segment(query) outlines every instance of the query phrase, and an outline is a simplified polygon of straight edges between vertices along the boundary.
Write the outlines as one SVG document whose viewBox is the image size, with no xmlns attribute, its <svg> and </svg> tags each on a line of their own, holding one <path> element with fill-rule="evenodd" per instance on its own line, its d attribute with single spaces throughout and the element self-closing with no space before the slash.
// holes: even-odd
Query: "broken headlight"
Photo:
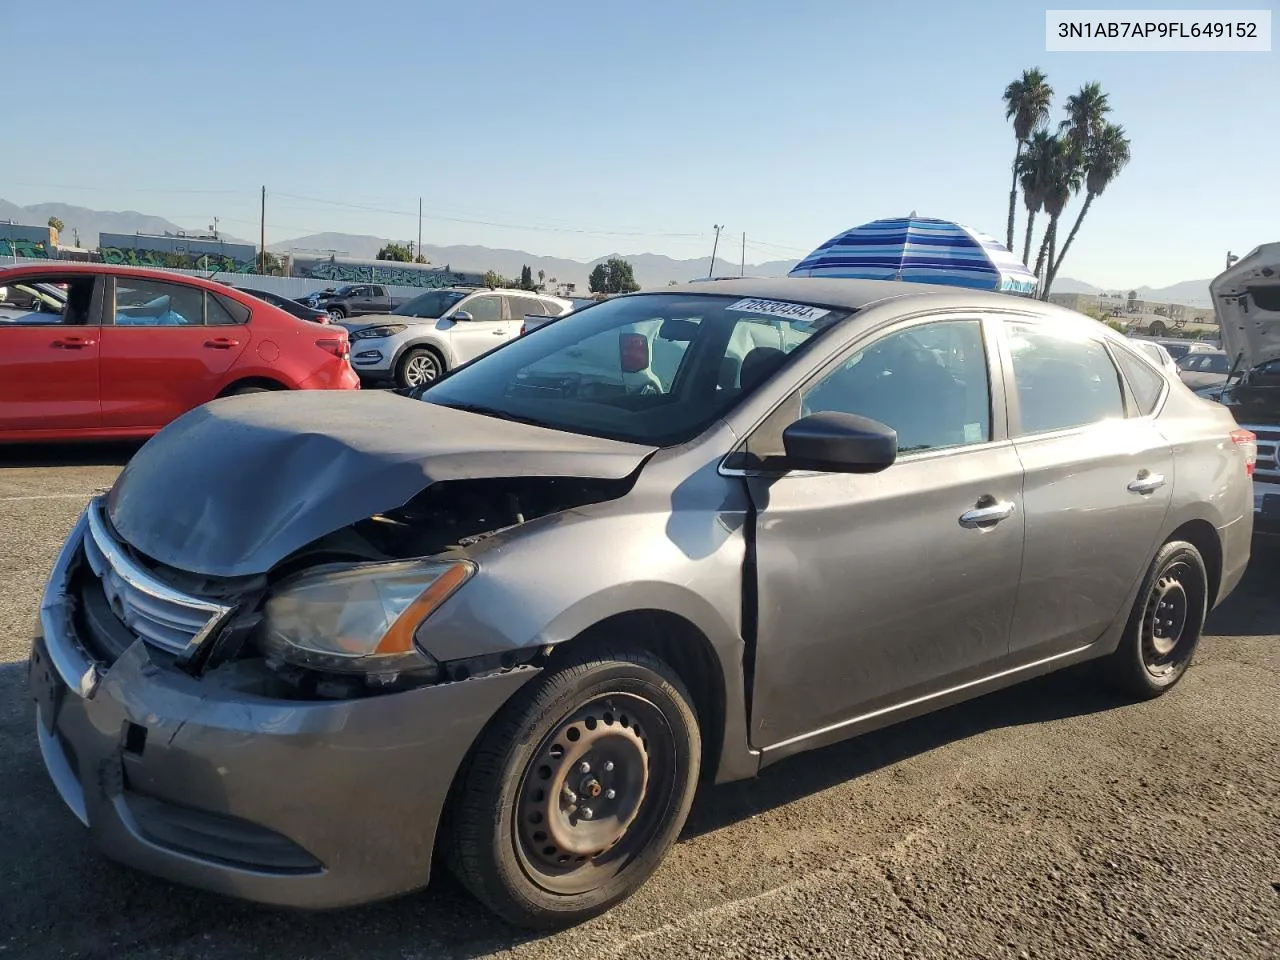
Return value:
<svg viewBox="0 0 1280 960">
<path fill-rule="evenodd" d="M 413 639 L 417 627 L 473 575 L 476 567 L 468 561 L 419 560 L 322 568 L 284 580 L 267 600 L 259 645 L 265 657 L 319 671 L 388 679 L 409 673 L 427 679 L 439 668 L 435 661 L 415 646 Z"/>
</svg>

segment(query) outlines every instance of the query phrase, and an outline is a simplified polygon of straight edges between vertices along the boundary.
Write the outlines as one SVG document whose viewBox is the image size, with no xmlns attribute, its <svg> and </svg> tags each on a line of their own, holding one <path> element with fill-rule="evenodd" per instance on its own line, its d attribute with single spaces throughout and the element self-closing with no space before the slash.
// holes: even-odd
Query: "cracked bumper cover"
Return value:
<svg viewBox="0 0 1280 960">
<path fill-rule="evenodd" d="M 214 673 L 197 680 L 165 664 L 139 640 L 108 668 L 96 663 L 76 637 L 66 593 L 67 573 L 85 530 L 83 517 L 58 559 L 43 600 L 30 663 L 30 681 L 37 704 L 37 734 L 45 765 L 61 797 L 107 856 L 168 879 L 259 902 L 310 908 L 336 907 L 385 898 L 427 885 L 437 825 L 453 778 L 475 737 L 508 697 L 538 671 L 528 668 L 488 677 L 357 700 L 301 701 L 267 699 L 233 690 Z"/>
</svg>

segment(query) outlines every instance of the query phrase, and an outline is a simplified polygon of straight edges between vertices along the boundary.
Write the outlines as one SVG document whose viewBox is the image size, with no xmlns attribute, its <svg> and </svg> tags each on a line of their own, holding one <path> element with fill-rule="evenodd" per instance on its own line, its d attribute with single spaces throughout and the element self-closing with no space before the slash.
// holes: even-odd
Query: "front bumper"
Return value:
<svg viewBox="0 0 1280 960">
<path fill-rule="evenodd" d="M 391 376 L 393 358 L 395 351 L 386 339 L 378 340 L 357 340 L 352 342 L 351 362 L 354 369 L 363 376 Z"/>
<path fill-rule="evenodd" d="M 263 903 L 312 908 L 338 907 L 380 899 L 425 886 L 429 876 L 435 833 L 453 778 L 480 730 L 511 694 L 538 672 L 531 668 L 466 681 L 355 700 L 315 701 L 271 699 L 246 692 L 243 671 L 222 669 L 195 679 L 172 666 L 162 654 L 138 640 L 109 666 L 95 660 L 77 636 L 68 584 L 86 530 L 83 517 L 58 558 L 43 600 L 28 672 L 37 707 L 37 734 L 44 763 L 60 795 L 107 856 L 168 879 Z"/>
</svg>

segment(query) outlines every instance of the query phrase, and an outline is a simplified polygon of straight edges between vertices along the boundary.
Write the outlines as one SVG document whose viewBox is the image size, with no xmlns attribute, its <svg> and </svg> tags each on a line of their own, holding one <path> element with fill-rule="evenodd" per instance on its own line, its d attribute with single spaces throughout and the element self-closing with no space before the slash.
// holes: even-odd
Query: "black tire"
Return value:
<svg viewBox="0 0 1280 960">
<path fill-rule="evenodd" d="M 271 388 L 258 385 L 242 385 L 227 391 L 226 396 L 235 396 L 253 394 L 265 392 L 272 392 Z"/>
<path fill-rule="evenodd" d="M 445 367 L 443 359 L 438 352 L 429 347 L 415 347 L 406 351 L 397 365 L 395 373 L 395 383 L 401 387 L 412 387 L 421 386 L 434 380 L 443 374 Z"/>
<path fill-rule="evenodd" d="M 602 913 L 638 890 L 655 870 L 683 828 L 696 788 L 702 754 L 698 721 L 680 677 L 664 662 L 646 651 L 617 650 L 570 661 L 531 684 L 503 708 L 479 740 L 455 783 L 444 840 L 446 861 L 464 886 L 482 903 L 513 924 L 538 930 L 571 926 Z"/>
<path fill-rule="evenodd" d="M 1161 695 L 1177 684 L 1190 665 L 1201 636 L 1208 609 L 1208 577 L 1202 556 L 1193 544 L 1183 541 L 1169 541 L 1157 553 L 1139 591 L 1124 634 L 1116 651 L 1101 663 L 1105 679 L 1119 691 L 1136 699 L 1150 699 Z"/>
<path fill-rule="evenodd" d="M 337 307 L 331 307 L 324 309 L 330 319 L 331 323 L 338 323 L 346 319 L 347 315 L 344 309 Z"/>
</svg>

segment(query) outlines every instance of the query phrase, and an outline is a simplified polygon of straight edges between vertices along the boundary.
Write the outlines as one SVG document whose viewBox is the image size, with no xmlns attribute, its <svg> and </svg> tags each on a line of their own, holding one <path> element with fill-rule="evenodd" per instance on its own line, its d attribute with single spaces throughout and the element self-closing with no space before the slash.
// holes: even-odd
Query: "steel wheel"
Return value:
<svg viewBox="0 0 1280 960">
<path fill-rule="evenodd" d="M 567 926 L 595 916 L 634 893 L 649 878 L 680 833 L 693 798 L 702 759 L 698 720 L 680 677 L 668 664 L 644 649 L 612 649 L 565 656 L 513 696 L 490 723 L 456 778 L 442 832 L 446 859 L 465 887 L 493 910 L 516 925 L 545 929 Z"/>
<path fill-rule="evenodd" d="M 563 895 L 593 889 L 651 840 L 657 823 L 645 810 L 659 806 L 672 789 L 671 732 L 660 710 L 639 696 L 618 694 L 602 697 L 580 708 L 546 737 L 528 765 L 522 782 L 515 827 L 522 865 L 531 879 L 545 889 Z M 658 741 L 651 753 L 650 738 Z"/>
<path fill-rule="evenodd" d="M 1193 619 L 1191 612 L 1198 606 L 1203 608 L 1203 587 L 1199 575 L 1185 557 L 1174 557 L 1162 568 L 1149 593 L 1141 627 L 1141 649 L 1143 665 L 1155 677 L 1164 678 L 1181 666 L 1190 655 L 1190 645 L 1184 642 L 1191 631 L 1198 635 L 1198 624 L 1194 631 L 1187 630 Z"/>
<path fill-rule="evenodd" d="M 1143 699 L 1158 696 L 1174 686 L 1185 673 L 1194 656 L 1208 611 L 1210 590 L 1206 568 L 1199 550 L 1190 542 L 1174 540 L 1163 545 L 1153 561 L 1140 588 L 1123 635 L 1114 653 L 1100 663 L 1106 679 L 1123 693 Z"/>
<path fill-rule="evenodd" d="M 441 363 L 434 353 L 428 350 L 414 349 L 401 361 L 399 378 L 402 386 L 409 387 L 418 387 L 434 381 L 441 374 Z"/>
</svg>

